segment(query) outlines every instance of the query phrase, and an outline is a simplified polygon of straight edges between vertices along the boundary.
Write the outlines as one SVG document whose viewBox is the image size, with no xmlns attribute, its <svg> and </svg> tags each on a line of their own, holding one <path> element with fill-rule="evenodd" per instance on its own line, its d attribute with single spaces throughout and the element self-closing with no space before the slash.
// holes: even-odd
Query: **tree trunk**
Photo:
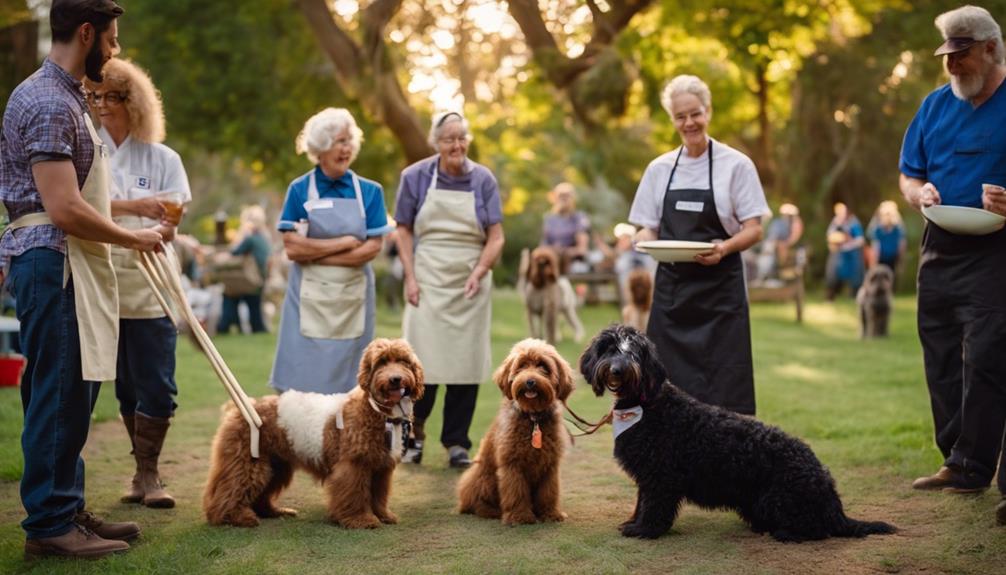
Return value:
<svg viewBox="0 0 1006 575">
<path fill-rule="evenodd" d="M 376 0 L 360 13 L 360 25 L 364 42 L 361 46 L 337 24 L 326 0 L 296 0 L 321 47 L 335 66 L 337 81 L 344 92 L 358 100 L 365 111 L 388 127 L 401 146 L 408 162 L 412 163 L 433 154 L 434 150 L 429 144 L 417 114 L 409 103 L 397 77 L 395 62 L 387 55 L 384 31 L 388 22 L 400 8 L 402 0 Z"/>
</svg>

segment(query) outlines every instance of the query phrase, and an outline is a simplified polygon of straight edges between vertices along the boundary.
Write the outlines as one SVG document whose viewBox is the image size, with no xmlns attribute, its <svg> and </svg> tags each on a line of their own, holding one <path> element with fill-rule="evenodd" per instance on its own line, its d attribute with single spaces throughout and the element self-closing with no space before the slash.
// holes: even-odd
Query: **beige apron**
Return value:
<svg viewBox="0 0 1006 575">
<path fill-rule="evenodd" d="M 138 267 L 139 263 L 136 250 L 116 245 L 111 245 L 111 259 L 116 273 L 119 295 L 119 317 L 123 319 L 149 319 L 165 317 L 165 313 Z M 136 230 L 145 228 L 141 217 L 132 215 L 126 215 L 113 218 L 119 225 L 127 229 Z"/>
<path fill-rule="evenodd" d="M 406 305 L 403 320 L 403 336 L 412 346 L 423 365 L 426 381 L 432 384 L 471 384 L 485 382 L 491 373 L 490 335 L 492 271 L 482 278 L 478 294 L 470 300 L 464 297 L 464 284 L 481 257 L 486 235 L 476 216 L 475 193 L 437 189 L 437 169 L 432 182 L 414 223 L 414 233 L 417 239 L 414 261 L 415 275 L 420 291 L 419 306 Z"/>
<path fill-rule="evenodd" d="M 109 244 L 84 240 L 67 234 L 67 262 L 64 266 L 64 288 L 72 275 L 79 337 L 83 380 L 95 382 L 115 380 L 119 326 L 117 282 L 111 259 Z M 110 176 L 107 161 L 108 151 L 95 130 L 89 116 L 84 113 L 83 118 L 91 136 L 95 151 L 91 166 L 81 191 L 82 198 L 103 216 L 110 219 L 111 215 L 109 190 Z M 51 224 L 51 220 L 46 213 L 34 213 L 20 217 L 9 225 L 10 230 L 31 226 Z"/>
<path fill-rule="evenodd" d="M 367 276 L 365 266 L 355 267 L 304 264 L 300 266 L 302 273 L 300 281 L 300 332 L 304 337 L 327 339 L 355 339 L 363 335 L 366 323 Z M 336 235 L 344 235 L 365 232 L 366 217 L 359 180 L 356 175 L 352 174 L 355 195 L 354 199 L 332 199 L 320 200 L 313 171 L 309 178 L 308 199 L 304 206 L 308 211 L 309 226 L 312 221 L 317 229 L 324 227 L 330 231 L 337 230 Z M 348 219 L 356 223 L 357 231 L 338 225 L 352 208 L 348 206 L 358 206 L 360 214 L 358 218 L 354 215 Z"/>
</svg>

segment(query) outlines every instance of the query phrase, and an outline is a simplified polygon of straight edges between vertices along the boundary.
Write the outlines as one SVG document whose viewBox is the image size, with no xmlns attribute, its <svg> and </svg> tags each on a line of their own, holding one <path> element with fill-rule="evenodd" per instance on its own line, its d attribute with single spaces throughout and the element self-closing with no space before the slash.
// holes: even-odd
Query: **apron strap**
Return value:
<svg viewBox="0 0 1006 575">
<path fill-rule="evenodd" d="M 713 140 L 710 139 L 707 151 L 708 155 L 709 190 L 713 190 Z M 671 191 L 671 184 L 682 154 L 686 148 L 684 144 L 683 144 L 677 156 L 671 172 L 665 192 L 666 193 Z"/>
<path fill-rule="evenodd" d="M 53 225 L 53 222 L 46 212 L 36 212 L 21 216 L 9 224 L 7 229 L 12 231 L 17 229 L 42 225 Z"/>
<path fill-rule="evenodd" d="M 352 179 L 355 195 L 360 211 L 362 217 L 366 218 L 366 214 L 362 196 L 362 191 L 358 176 L 352 170 L 348 170 Z M 316 186 L 315 171 L 311 170 L 309 178 L 307 202 L 320 199 L 320 195 Z"/>
</svg>

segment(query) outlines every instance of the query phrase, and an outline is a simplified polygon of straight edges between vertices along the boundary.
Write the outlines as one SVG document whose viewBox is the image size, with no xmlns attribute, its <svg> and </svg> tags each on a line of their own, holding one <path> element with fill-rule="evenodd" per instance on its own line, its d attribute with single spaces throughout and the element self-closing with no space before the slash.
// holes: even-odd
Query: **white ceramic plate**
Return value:
<svg viewBox="0 0 1006 575">
<path fill-rule="evenodd" d="M 711 250 L 715 245 L 711 243 L 703 242 L 668 240 L 652 240 L 638 243 L 635 249 L 650 255 L 655 259 L 662 262 L 693 262 L 696 255 Z"/>
<path fill-rule="evenodd" d="M 931 222 L 943 229 L 952 233 L 966 235 L 983 235 L 995 232 L 1002 228 L 1006 222 L 1006 217 L 982 209 L 958 206 L 933 205 L 921 208 L 923 215 Z"/>
</svg>

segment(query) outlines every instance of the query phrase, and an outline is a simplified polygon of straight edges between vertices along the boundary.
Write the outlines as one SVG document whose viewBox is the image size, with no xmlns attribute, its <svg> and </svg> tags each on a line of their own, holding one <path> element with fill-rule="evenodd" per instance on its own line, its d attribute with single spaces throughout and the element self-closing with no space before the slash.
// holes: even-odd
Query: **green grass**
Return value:
<svg viewBox="0 0 1006 575">
<path fill-rule="evenodd" d="M 562 504 L 570 518 L 563 524 L 504 528 L 497 522 L 455 514 L 453 489 L 458 474 L 447 468 L 444 448 L 431 441 L 421 467 L 401 466 L 396 472 L 391 505 L 402 523 L 374 531 L 350 531 L 325 523 L 321 489 L 305 475 L 299 475 L 281 501 L 300 510 L 298 518 L 266 521 L 259 529 L 211 528 L 201 519 L 200 502 L 211 441 L 226 395 L 204 359 L 185 339 L 179 342 L 178 354 L 179 410 L 164 450 L 162 472 L 179 504 L 174 510 L 152 510 L 118 503 L 118 495 L 132 472 L 126 437 L 117 420 L 113 390 L 103 390 L 87 447 L 89 508 L 111 518 L 139 520 L 145 533 L 128 554 L 93 562 L 50 560 L 29 564 L 21 561 L 23 538 L 17 480 L 21 470 L 19 397 L 16 389 L 0 389 L 0 573 L 337 573 L 357 571 L 368 573 L 618 573 L 653 572 L 698 573 L 1006 573 L 1006 529 L 995 527 L 992 513 L 998 494 L 964 497 L 915 492 L 908 487 L 912 478 L 935 470 L 941 460 L 932 443 L 932 427 L 914 319 L 914 299 L 898 299 L 890 339 L 860 342 L 853 303 L 809 303 L 803 325 L 794 324 L 791 305 L 757 304 L 751 310 L 759 417 L 805 439 L 834 474 L 850 516 L 891 521 L 901 528 L 899 535 L 784 546 L 747 530 L 734 513 L 704 511 L 687 505 L 671 533 L 655 542 L 623 539 L 614 527 L 631 513 L 635 489 L 611 458 L 611 432 L 578 439 L 564 461 Z M 266 383 L 275 347 L 273 335 L 218 337 L 216 344 L 250 395 L 269 394 Z M 513 343 L 525 335 L 522 306 L 513 292 L 498 291 L 494 299 L 493 358 L 498 364 Z M 499 392 L 492 384 L 482 387 L 471 435 L 477 440 L 485 432 L 499 404 Z M 596 400 L 583 383 L 569 402 L 583 417 L 598 418 L 608 407 L 608 399 Z M 617 318 L 615 307 L 582 308 L 581 316 L 590 334 Z M 381 309 L 377 334 L 394 337 L 400 330 L 398 317 Z M 584 345 L 565 340 L 558 348 L 574 366 Z M 433 439 L 440 435 L 440 400 L 427 429 Z"/>
</svg>

